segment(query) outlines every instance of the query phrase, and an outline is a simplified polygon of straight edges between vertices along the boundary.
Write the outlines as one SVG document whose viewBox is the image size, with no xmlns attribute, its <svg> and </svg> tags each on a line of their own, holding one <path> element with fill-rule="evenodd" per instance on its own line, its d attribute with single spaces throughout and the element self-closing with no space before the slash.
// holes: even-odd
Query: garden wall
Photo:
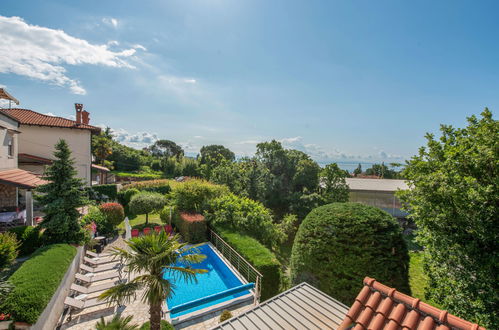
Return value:
<svg viewBox="0 0 499 330">
<path fill-rule="evenodd" d="M 51 330 L 55 329 L 64 310 L 64 301 L 69 293 L 71 284 L 74 282 L 75 275 L 83 259 L 84 253 L 84 249 L 81 245 L 78 249 L 74 258 L 56 291 L 35 324 L 29 329 L 38 330 Z"/>
</svg>

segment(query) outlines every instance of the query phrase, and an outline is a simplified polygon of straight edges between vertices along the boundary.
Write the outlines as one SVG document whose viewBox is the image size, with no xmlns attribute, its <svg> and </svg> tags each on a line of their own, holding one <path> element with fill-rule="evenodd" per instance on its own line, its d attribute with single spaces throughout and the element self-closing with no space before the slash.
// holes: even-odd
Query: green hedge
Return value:
<svg viewBox="0 0 499 330">
<path fill-rule="evenodd" d="M 163 177 L 163 173 L 158 171 L 144 172 L 140 173 L 134 172 L 121 172 L 113 171 L 110 173 L 113 173 L 116 177 L 121 178 L 128 178 L 146 180 L 154 180 L 159 179 Z"/>
<path fill-rule="evenodd" d="M 65 244 L 56 244 L 43 247 L 39 249 L 26 261 L 21 266 L 8 280 L 15 286 L 13 290 L 8 296 L 0 308 L 5 313 L 10 313 L 14 320 L 34 324 L 43 311 L 57 289 L 76 253 L 76 247 Z"/>
<path fill-rule="evenodd" d="M 127 191 L 131 189 L 136 189 L 140 191 L 144 191 L 155 192 L 163 194 L 168 194 L 171 190 L 171 185 L 176 181 L 168 179 L 156 179 L 158 180 L 143 181 L 135 182 L 124 186 L 122 191 Z"/>
<path fill-rule="evenodd" d="M 91 187 L 93 190 L 99 193 L 108 197 L 112 200 L 116 200 L 118 192 L 116 184 L 105 184 L 101 185 L 95 185 Z"/>
<path fill-rule="evenodd" d="M 201 214 L 184 214 L 184 217 L 187 217 L 187 220 L 180 216 L 180 214 L 175 214 L 173 221 L 173 225 L 174 224 L 184 240 L 190 243 L 199 243 L 207 241 L 206 233 L 207 231 L 207 223 L 203 216 L 202 219 L 194 219 Z"/>
<path fill-rule="evenodd" d="M 38 227 L 26 226 L 20 226 L 9 229 L 9 231 L 15 234 L 18 240 L 21 244 L 19 248 L 19 256 L 24 256 L 28 255 L 32 253 L 42 245 L 42 240 L 40 231 Z"/>
<path fill-rule="evenodd" d="M 273 253 L 255 239 L 251 237 L 220 226 L 215 226 L 213 230 L 218 234 L 231 246 L 249 262 L 263 275 L 261 293 L 261 301 L 266 300 L 278 294 L 280 290 L 282 278 L 281 265 Z"/>
<path fill-rule="evenodd" d="M 209 208 L 209 203 L 211 200 L 229 193 L 229 190 L 227 186 L 219 185 L 214 184 L 205 180 L 196 179 L 192 179 L 187 181 L 178 183 L 172 184 L 172 192 L 171 194 L 173 203 L 177 208 L 179 210 L 190 212 L 203 212 Z"/>
<path fill-rule="evenodd" d="M 392 216 L 378 208 L 357 203 L 333 203 L 316 208 L 309 213 L 300 226 L 295 238 L 292 250 L 291 263 L 291 280 L 294 285 L 305 281 L 331 296 L 347 305 L 351 305 L 361 288 L 364 277 L 369 276 L 387 285 L 405 293 L 410 294 L 408 282 L 408 268 L 409 258 L 407 248 L 399 224 Z"/>
</svg>

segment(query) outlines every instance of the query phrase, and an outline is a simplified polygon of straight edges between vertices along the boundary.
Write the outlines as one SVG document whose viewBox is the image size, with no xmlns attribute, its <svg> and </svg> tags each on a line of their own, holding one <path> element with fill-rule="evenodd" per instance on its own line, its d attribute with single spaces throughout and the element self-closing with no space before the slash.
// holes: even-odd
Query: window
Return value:
<svg viewBox="0 0 499 330">
<path fill-rule="evenodd" d="M 8 134 L 8 155 L 9 157 L 13 157 L 14 155 L 14 136 L 12 134 Z"/>
</svg>

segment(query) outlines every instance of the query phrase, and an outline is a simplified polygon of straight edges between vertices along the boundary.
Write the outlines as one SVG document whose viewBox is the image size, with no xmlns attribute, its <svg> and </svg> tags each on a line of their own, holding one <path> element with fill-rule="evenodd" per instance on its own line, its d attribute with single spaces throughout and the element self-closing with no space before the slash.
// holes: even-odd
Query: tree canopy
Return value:
<svg viewBox="0 0 499 330">
<path fill-rule="evenodd" d="M 347 173 L 344 170 L 340 169 L 336 163 L 332 163 L 325 166 L 325 167 L 321 172 L 321 193 L 326 203 L 340 202 L 344 202 L 348 201 L 349 197 L 349 188 L 346 182 Z"/>
<path fill-rule="evenodd" d="M 499 264 L 498 260 L 499 242 L 499 189 L 499 122 L 495 120 L 489 110 L 485 109 L 479 119 L 475 116 L 468 118 L 468 127 L 458 129 L 445 125 L 441 126 L 441 136 L 437 139 L 431 134 L 426 134 L 427 144 L 407 164 L 404 173 L 410 183 L 411 190 L 401 192 L 400 196 L 418 227 L 418 240 L 425 248 L 425 269 L 429 279 L 427 298 L 437 301 L 450 312 L 491 329 L 499 327 Z"/>
<path fill-rule="evenodd" d="M 158 140 L 152 145 L 148 149 L 154 157 L 166 157 L 168 158 L 173 157 L 180 159 L 184 155 L 184 151 L 181 146 L 177 145 L 174 141 L 163 139 L 162 140 Z"/>
</svg>

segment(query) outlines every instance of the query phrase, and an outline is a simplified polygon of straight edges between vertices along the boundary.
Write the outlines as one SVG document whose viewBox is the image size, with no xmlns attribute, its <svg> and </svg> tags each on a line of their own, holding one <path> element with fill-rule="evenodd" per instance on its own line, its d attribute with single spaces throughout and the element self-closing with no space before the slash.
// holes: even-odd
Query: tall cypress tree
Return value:
<svg viewBox="0 0 499 330">
<path fill-rule="evenodd" d="M 85 205 L 87 200 L 83 189 L 84 185 L 82 180 L 76 177 L 77 172 L 74 167 L 74 161 L 71 157 L 71 152 L 66 141 L 61 139 L 55 146 L 56 151 L 53 153 L 56 158 L 45 172 L 44 178 L 48 183 L 37 188 L 37 193 L 36 198 L 43 207 L 43 211 L 45 215 L 41 226 L 46 229 L 44 233 L 45 240 L 49 243 L 80 243 L 84 237 L 84 233 L 79 222 L 80 215 L 77 208 Z"/>
</svg>

